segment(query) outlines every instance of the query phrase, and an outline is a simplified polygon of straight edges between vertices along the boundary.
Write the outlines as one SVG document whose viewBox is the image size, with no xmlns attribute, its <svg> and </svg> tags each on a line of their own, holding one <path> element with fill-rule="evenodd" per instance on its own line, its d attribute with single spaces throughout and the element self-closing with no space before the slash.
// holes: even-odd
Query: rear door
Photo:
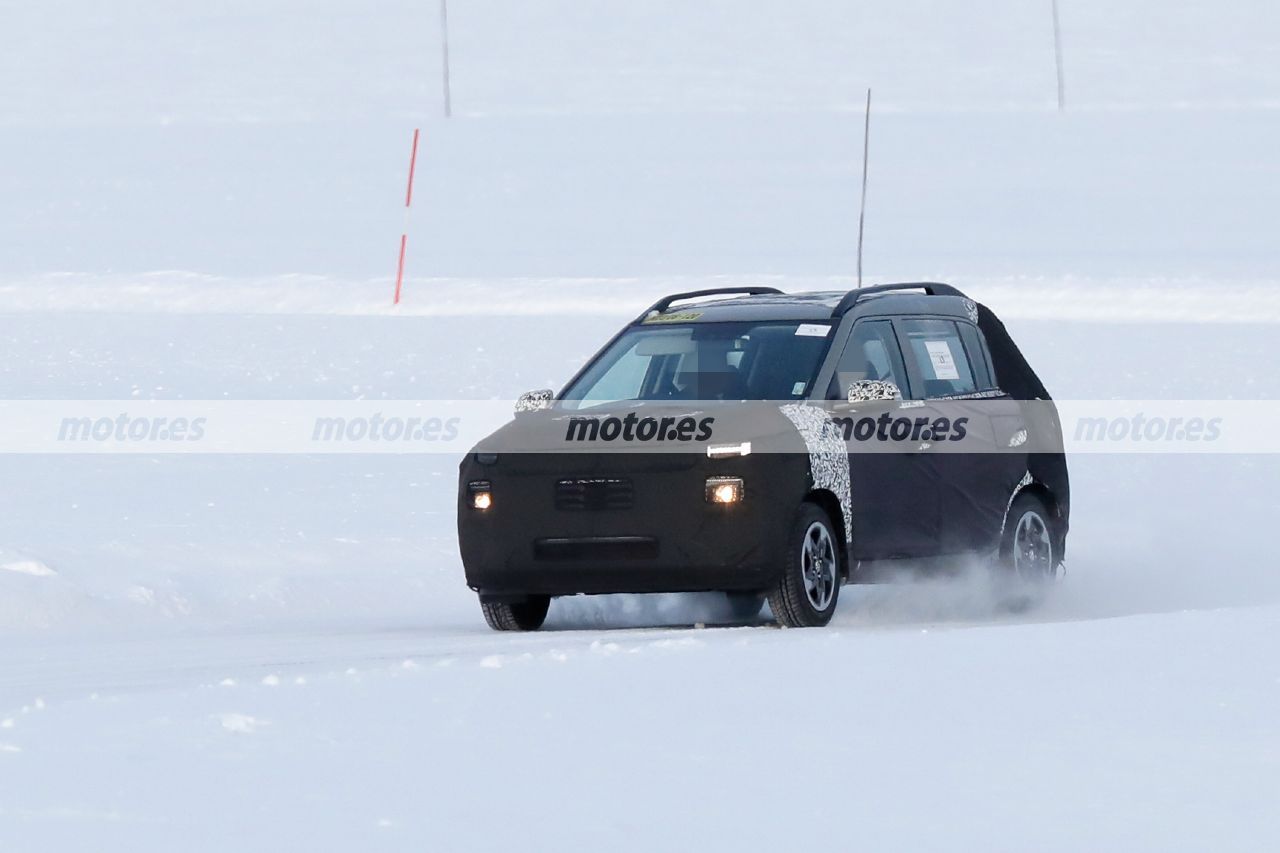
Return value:
<svg viewBox="0 0 1280 853">
<path fill-rule="evenodd" d="M 894 321 L 915 395 L 931 419 L 944 419 L 951 426 L 947 437 L 922 444 L 921 456 L 929 461 L 924 466 L 938 505 L 937 554 L 946 554 L 989 549 L 997 545 L 1009 496 L 1026 469 L 1026 456 L 1010 446 L 1022 424 L 1019 406 L 996 388 L 988 354 L 979 330 L 966 320 L 949 317 L 905 317 Z"/>
</svg>

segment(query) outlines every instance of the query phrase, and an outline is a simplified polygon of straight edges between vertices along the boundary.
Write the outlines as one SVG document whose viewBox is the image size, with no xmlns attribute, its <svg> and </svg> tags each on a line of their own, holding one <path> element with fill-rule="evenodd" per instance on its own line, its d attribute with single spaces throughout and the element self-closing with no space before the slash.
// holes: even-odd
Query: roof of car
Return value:
<svg viewBox="0 0 1280 853">
<path fill-rule="evenodd" d="M 923 314 L 967 316 L 966 298 L 954 289 L 943 285 L 906 284 L 865 288 L 861 291 L 814 291 L 794 293 L 750 293 L 738 295 L 725 294 L 677 304 L 665 304 L 680 298 L 666 297 L 638 320 L 640 324 L 765 321 L 831 322 L 852 311 L 860 315 Z M 925 287 L 943 291 L 933 293 L 925 292 Z"/>
</svg>

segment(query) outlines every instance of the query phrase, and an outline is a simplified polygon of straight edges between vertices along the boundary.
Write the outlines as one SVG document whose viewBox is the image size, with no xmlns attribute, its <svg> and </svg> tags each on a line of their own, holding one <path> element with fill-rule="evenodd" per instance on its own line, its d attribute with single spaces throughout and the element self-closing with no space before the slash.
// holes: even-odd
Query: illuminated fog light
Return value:
<svg viewBox="0 0 1280 853">
<path fill-rule="evenodd" d="M 720 504 L 731 504 L 741 502 L 744 495 L 744 484 L 742 478 L 730 477 L 714 477 L 708 479 L 706 483 L 706 499 L 709 503 Z"/>
<path fill-rule="evenodd" d="M 468 484 L 470 496 L 470 502 L 473 509 L 482 511 L 487 510 L 492 506 L 493 498 L 490 483 L 486 481 L 477 481 Z"/>
</svg>

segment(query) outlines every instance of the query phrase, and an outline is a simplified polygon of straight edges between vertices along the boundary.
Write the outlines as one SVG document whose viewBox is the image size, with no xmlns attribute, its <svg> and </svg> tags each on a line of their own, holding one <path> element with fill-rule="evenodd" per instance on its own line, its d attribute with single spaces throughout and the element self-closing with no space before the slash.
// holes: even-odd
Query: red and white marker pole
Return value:
<svg viewBox="0 0 1280 853">
<path fill-rule="evenodd" d="M 407 237 L 412 196 L 414 176 L 419 138 L 419 129 L 415 128 L 413 134 L 406 195 L 404 224 L 400 244 L 397 271 L 393 304 L 398 305 L 401 299 L 403 277 L 407 244 Z"/>
</svg>

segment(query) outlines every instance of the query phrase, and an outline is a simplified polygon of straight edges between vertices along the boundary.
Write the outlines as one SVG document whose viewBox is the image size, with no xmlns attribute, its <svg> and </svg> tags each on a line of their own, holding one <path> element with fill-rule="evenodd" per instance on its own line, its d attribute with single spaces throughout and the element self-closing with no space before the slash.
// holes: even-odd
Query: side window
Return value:
<svg viewBox="0 0 1280 853">
<path fill-rule="evenodd" d="M 991 390 L 999 387 L 992 374 L 989 354 L 984 337 L 979 329 L 971 323 L 962 322 L 958 323 L 961 336 L 972 367 L 979 390 Z"/>
<path fill-rule="evenodd" d="M 906 397 L 908 393 L 905 371 L 891 322 L 885 320 L 865 321 L 856 324 L 837 365 L 835 374 L 828 392 L 828 399 L 844 399 L 849 384 L 858 380 L 882 380 L 894 382 Z"/>
<path fill-rule="evenodd" d="M 956 322 L 948 320 L 924 319 L 904 319 L 897 321 L 903 345 L 910 355 L 912 363 L 912 377 L 915 382 L 915 397 L 925 399 L 977 391 L 977 384 L 962 342 Z"/>
</svg>

